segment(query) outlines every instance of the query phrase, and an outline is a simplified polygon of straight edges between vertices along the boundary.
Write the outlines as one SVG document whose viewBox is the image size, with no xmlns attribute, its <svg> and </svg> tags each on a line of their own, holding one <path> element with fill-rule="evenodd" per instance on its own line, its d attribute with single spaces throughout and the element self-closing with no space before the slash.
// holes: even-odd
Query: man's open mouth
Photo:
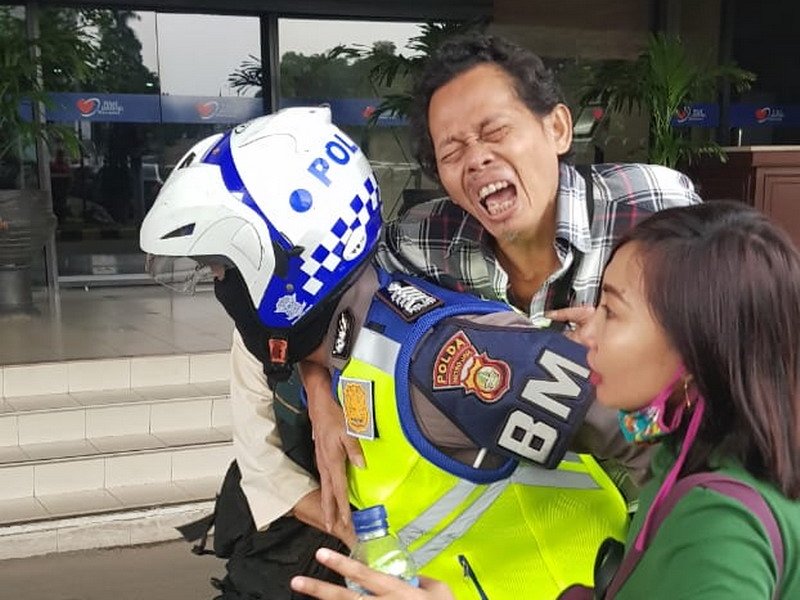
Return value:
<svg viewBox="0 0 800 600">
<path fill-rule="evenodd" d="M 499 180 L 485 185 L 479 190 L 479 198 L 481 204 L 490 216 L 495 217 L 500 216 L 514 206 L 516 198 L 516 186 L 506 180 Z"/>
</svg>

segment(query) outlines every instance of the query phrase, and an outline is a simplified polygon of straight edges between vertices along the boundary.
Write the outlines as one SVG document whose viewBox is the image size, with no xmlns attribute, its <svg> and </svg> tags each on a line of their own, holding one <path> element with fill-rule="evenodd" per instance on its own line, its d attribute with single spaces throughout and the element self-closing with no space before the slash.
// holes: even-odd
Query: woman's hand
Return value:
<svg viewBox="0 0 800 600">
<path fill-rule="evenodd" d="M 370 591 L 373 597 L 389 600 L 454 600 L 454 596 L 443 582 L 421 577 L 419 588 L 415 588 L 399 578 L 376 571 L 359 562 L 326 548 L 316 551 L 316 558 L 322 564 L 336 571 L 351 581 Z M 323 600 L 367 600 L 368 597 L 341 586 L 307 577 L 298 576 L 291 580 L 292 590 Z"/>
<path fill-rule="evenodd" d="M 329 371 L 318 364 L 310 361 L 305 361 L 299 364 L 299 371 L 306 392 L 309 414 L 313 430 L 317 466 L 320 476 L 322 514 L 325 526 L 328 532 L 340 529 L 338 521 L 346 527 L 350 526 L 350 510 L 345 466 L 347 459 L 357 467 L 364 468 L 364 459 L 358 441 L 346 434 L 343 412 L 333 396 Z"/>
<path fill-rule="evenodd" d="M 583 335 L 586 326 L 590 321 L 596 309 L 590 305 L 584 305 L 553 310 L 546 312 L 544 316 L 554 321 L 564 322 L 568 325 L 564 332 L 565 336 L 570 339 L 585 346 L 587 342 Z"/>
</svg>

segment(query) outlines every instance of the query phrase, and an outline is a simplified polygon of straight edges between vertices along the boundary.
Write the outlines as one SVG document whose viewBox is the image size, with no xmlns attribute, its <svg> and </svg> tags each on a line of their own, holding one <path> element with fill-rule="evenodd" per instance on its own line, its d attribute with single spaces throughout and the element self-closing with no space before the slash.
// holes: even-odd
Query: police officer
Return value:
<svg viewBox="0 0 800 600">
<path fill-rule="evenodd" d="M 357 146 L 331 124 L 327 108 L 295 108 L 259 119 L 201 142 L 190 151 L 167 182 L 141 228 L 141 246 L 146 252 L 175 257 L 188 256 L 218 268 L 215 292 L 235 321 L 232 375 L 234 445 L 242 481 L 229 476 L 218 504 L 218 521 L 224 499 L 241 490 L 257 530 L 274 531 L 292 510 L 299 519 L 320 527 L 313 483 L 298 467 L 274 458 L 280 453 L 266 384 L 287 378 L 293 363 L 305 358 L 332 369 L 337 379 L 337 396 L 344 409 L 348 434 L 361 440 L 367 468 L 349 470 L 350 502 L 359 507 L 383 502 L 424 573 L 446 581 L 459 593 L 502 598 L 536 589 L 543 599 L 574 582 L 589 582 L 596 549 L 607 536 L 624 536 L 626 509 L 619 492 L 590 456 L 567 453 L 572 437 L 579 434 L 592 397 L 582 348 L 557 333 L 539 330 L 504 304 L 485 302 L 410 278 L 389 275 L 368 262 L 380 234 L 380 199 L 374 176 Z M 283 584 L 305 566 L 294 563 L 274 578 Z M 316 544 L 334 541 L 311 537 L 303 542 L 312 553 Z M 229 587 L 238 586 L 233 560 L 229 561 Z M 285 597 L 261 590 L 262 597 Z"/>
</svg>

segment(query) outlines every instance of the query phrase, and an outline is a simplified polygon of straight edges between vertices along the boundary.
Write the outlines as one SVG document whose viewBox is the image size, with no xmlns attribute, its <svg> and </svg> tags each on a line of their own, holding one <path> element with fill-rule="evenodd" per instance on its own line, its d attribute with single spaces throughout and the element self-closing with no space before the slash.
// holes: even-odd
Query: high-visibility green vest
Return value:
<svg viewBox="0 0 800 600">
<path fill-rule="evenodd" d="M 400 342 L 365 326 L 355 343 L 349 360 L 337 382 L 337 392 L 351 427 L 369 422 L 376 438 L 361 440 L 367 468 L 348 468 L 351 503 L 360 508 L 384 503 L 391 526 L 412 553 L 422 574 L 448 582 L 457 599 L 524 600 L 553 598 L 572 583 L 592 584 L 593 565 L 598 547 L 607 536 L 623 540 L 627 526 L 626 504 L 618 490 L 591 456 L 568 453 L 556 469 L 549 470 L 521 462 L 507 478 L 488 484 L 477 484 L 455 476 L 423 457 L 406 438 L 398 411 L 394 376 L 398 360 L 403 360 Z"/>
</svg>

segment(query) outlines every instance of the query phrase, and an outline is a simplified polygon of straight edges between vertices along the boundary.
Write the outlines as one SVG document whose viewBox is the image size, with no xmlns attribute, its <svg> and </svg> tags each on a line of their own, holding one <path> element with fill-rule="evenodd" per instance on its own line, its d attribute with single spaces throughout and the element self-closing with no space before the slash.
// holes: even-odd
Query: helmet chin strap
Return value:
<svg viewBox="0 0 800 600">
<path fill-rule="evenodd" d="M 238 269 L 228 269 L 223 279 L 214 281 L 215 295 L 233 321 L 249 351 L 261 362 L 270 388 L 274 388 L 276 383 L 287 380 L 291 375 L 294 364 L 300 361 L 313 352 L 322 342 L 338 302 L 339 294 L 332 295 L 305 316 L 292 328 L 279 329 L 266 327 L 260 320 L 256 309 L 251 300 L 245 283 Z"/>
</svg>

